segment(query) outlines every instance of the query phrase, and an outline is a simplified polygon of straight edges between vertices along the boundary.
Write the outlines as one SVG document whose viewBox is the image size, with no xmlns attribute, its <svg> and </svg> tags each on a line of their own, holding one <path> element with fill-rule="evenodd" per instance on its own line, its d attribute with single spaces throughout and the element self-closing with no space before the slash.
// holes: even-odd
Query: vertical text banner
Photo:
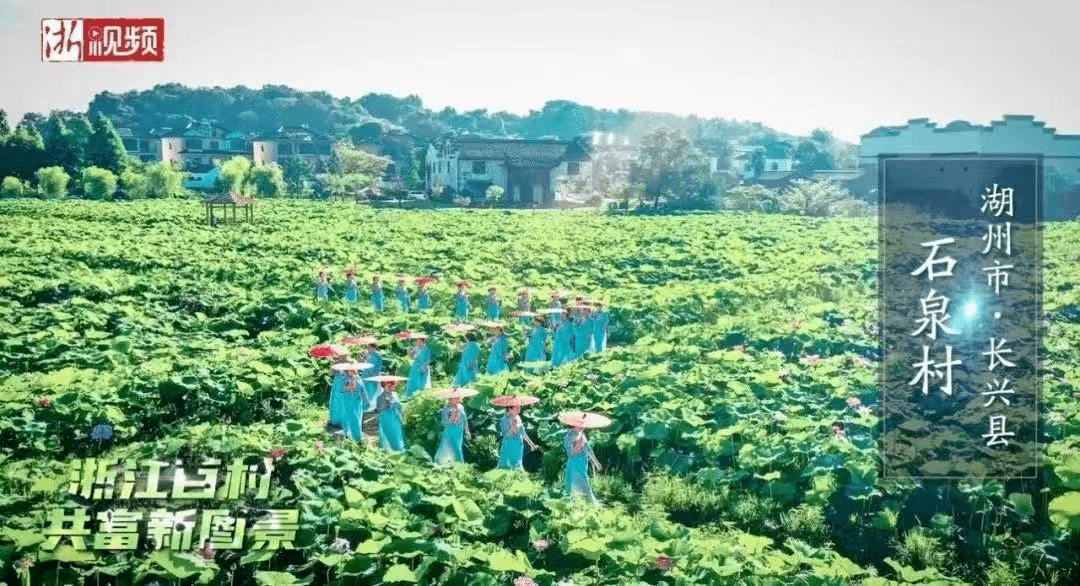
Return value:
<svg viewBox="0 0 1080 586">
<path fill-rule="evenodd" d="M 879 159 L 880 310 L 882 355 L 881 372 L 883 428 L 882 458 L 885 478 L 1010 479 L 1037 476 L 1038 406 L 1040 373 L 1042 164 L 1040 157 L 958 155 L 929 157 L 883 156 Z"/>
</svg>

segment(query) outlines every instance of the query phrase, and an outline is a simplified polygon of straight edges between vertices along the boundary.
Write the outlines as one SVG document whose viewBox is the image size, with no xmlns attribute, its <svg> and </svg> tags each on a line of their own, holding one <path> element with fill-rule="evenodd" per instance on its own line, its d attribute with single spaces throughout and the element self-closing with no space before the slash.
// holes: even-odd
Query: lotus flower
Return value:
<svg viewBox="0 0 1080 586">
<path fill-rule="evenodd" d="M 820 356 L 816 355 L 817 354 L 813 354 L 800 358 L 800 363 L 807 365 L 811 365 L 815 364 L 820 361 Z"/>
<path fill-rule="evenodd" d="M 533 548 L 538 552 L 542 552 L 546 550 L 550 545 L 550 541 L 544 539 L 533 540 L 532 544 Z"/>
<path fill-rule="evenodd" d="M 314 445 L 314 451 L 318 454 L 323 454 L 326 450 L 325 446 L 322 441 L 317 441 Z"/>
<path fill-rule="evenodd" d="M 852 409 L 856 409 L 862 405 L 861 400 L 857 397 L 851 397 L 846 400 L 846 406 Z"/>
<path fill-rule="evenodd" d="M 211 543 L 207 542 L 202 549 L 199 550 L 199 555 L 205 559 L 213 559 L 215 556 L 215 552 L 212 547 Z"/>
<path fill-rule="evenodd" d="M 271 459 L 279 459 L 284 457 L 286 452 L 283 448 L 277 447 L 270 450 L 269 455 Z"/>
<path fill-rule="evenodd" d="M 514 586 L 536 586 L 535 581 L 531 577 L 527 576 L 520 576 L 514 580 Z"/>
<path fill-rule="evenodd" d="M 564 388 L 568 386 L 570 381 L 566 380 L 561 380 L 557 383 L 560 388 Z"/>
<path fill-rule="evenodd" d="M 673 563 L 671 559 L 665 556 L 659 556 L 656 561 L 656 564 L 659 569 L 665 572 L 669 571 L 673 568 Z"/>
<path fill-rule="evenodd" d="M 28 572 L 31 567 L 35 565 L 34 559 L 27 557 L 21 559 L 13 564 L 14 568 L 19 572 Z"/>
<path fill-rule="evenodd" d="M 39 406 L 43 408 L 48 408 L 50 407 L 52 403 L 50 399 L 43 397 L 37 400 Z"/>
<path fill-rule="evenodd" d="M 787 416 L 783 413 L 778 411 L 777 412 L 773 412 L 773 419 L 776 421 L 783 421 L 787 420 Z"/>
<path fill-rule="evenodd" d="M 856 411 L 861 415 L 865 416 L 870 415 L 872 414 L 872 410 L 868 407 L 864 405 L 865 406 L 860 406 Z"/>
<path fill-rule="evenodd" d="M 334 540 L 330 547 L 331 550 L 337 553 L 344 553 L 351 549 L 351 544 L 347 539 L 339 538 Z"/>
<path fill-rule="evenodd" d="M 831 431 L 835 437 L 842 440 L 846 439 L 846 433 L 839 425 L 834 425 L 831 427 Z"/>
</svg>

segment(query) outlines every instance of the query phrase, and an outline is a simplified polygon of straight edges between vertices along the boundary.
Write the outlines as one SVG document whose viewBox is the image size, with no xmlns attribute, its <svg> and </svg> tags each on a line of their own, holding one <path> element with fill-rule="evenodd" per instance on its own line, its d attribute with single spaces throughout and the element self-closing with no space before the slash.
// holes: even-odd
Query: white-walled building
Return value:
<svg viewBox="0 0 1080 586">
<path fill-rule="evenodd" d="M 281 127 L 274 131 L 258 137 L 252 143 L 252 153 L 255 163 L 260 164 L 276 163 L 282 166 L 288 159 L 302 159 L 307 161 L 317 173 L 324 171 L 330 163 L 332 150 L 332 141 L 329 136 L 312 130 L 303 125 L 299 127 Z"/>
<path fill-rule="evenodd" d="M 426 157 L 426 184 L 429 190 L 442 186 L 452 188 L 456 193 L 476 198 L 483 197 L 488 187 L 494 185 L 504 189 L 503 202 L 511 204 L 550 205 L 564 184 L 576 184 L 570 189 L 592 191 L 592 163 L 587 153 L 575 142 L 547 140 L 526 140 L 467 138 L 451 138 L 430 145 Z"/>
<path fill-rule="evenodd" d="M 1049 219 L 1071 219 L 1080 214 L 1080 135 L 1061 135 L 1030 115 L 1007 115 L 984 126 L 957 120 L 941 128 L 926 118 L 909 120 L 906 125 L 880 127 L 862 136 L 859 151 L 860 167 L 877 178 L 878 155 L 984 154 L 1042 155 L 1044 168 L 1044 218 Z"/>
</svg>

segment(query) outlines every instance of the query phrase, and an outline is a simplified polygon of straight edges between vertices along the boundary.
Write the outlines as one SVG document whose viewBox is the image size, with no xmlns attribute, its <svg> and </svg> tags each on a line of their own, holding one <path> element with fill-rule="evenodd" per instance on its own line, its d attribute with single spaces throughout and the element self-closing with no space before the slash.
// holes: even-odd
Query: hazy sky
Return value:
<svg viewBox="0 0 1080 586">
<path fill-rule="evenodd" d="M 1031 114 L 1066 133 L 1080 133 L 1080 45 L 1074 32 L 1080 19 L 1080 0 L 596 0 L 516 2 L 512 0 L 343 0 L 334 2 L 323 0 L 0 0 L 0 106 L 16 121 L 26 112 L 62 108 L 83 110 L 96 92 L 147 89 L 158 83 L 177 82 L 193 86 L 281 84 L 355 98 L 371 91 L 419 95 L 429 108 L 504 110 L 524 114 L 552 99 L 566 99 L 597 107 L 659 111 L 762 122 L 779 130 L 801 135 L 820 126 L 851 142 L 878 125 L 900 124 L 911 118 L 928 117 L 943 124 L 958 118 L 983 124 L 1006 113 Z M 44 17 L 113 17 L 164 17 L 166 25 L 165 63 L 40 63 L 40 19 Z"/>
</svg>

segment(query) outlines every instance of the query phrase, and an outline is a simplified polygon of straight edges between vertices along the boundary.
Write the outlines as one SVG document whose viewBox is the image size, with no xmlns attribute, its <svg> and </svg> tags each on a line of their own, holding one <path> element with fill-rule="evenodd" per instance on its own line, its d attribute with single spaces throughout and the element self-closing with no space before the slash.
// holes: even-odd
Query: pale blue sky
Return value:
<svg viewBox="0 0 1080 586">
<path fill-rule="evenodd" d="M 757 121 L 797 135 L 822 126 L 851 142 L 876 126 L 902 123 L 910 118 L 927 117 L 944 124 L 957 118 L 983 124 L 1006 113 L 1032 114 L 1062 132 L 1080 133 L 1080 45 L 1075 36 L 1080 10 L 1077 0 L 672 0 L 647 2 L 598 0 L 516 2 L 509 0 L 254 1 L 250 0 L 0 0 L 0 104 L 15 121 L 25 112 L 65 108 L 83 110 L 92 96 L 102 90 L 120 92 L 172 81 L 195 86 L 281 84 L 355 98 L 371 91 L 419 95 L 427 106 L 525 113 L 551 99 L 566 99 L 597 107 L 660 111 Z M 166 26 L 165 64 L 57 64 L 40 62 L 39 20 L 44 17 L 113 17 L 165 17 Z"/>
</svg>

